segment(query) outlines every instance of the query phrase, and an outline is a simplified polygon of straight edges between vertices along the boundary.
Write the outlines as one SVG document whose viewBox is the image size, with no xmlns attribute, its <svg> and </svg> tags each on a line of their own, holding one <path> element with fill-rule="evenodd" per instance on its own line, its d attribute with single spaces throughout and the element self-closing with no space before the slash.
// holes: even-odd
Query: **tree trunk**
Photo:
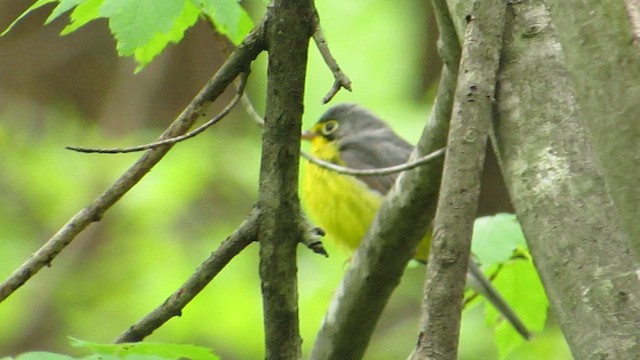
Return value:
<svg viewBox="0 0 640 360">
<path fill-rule="evenodd" d="M 581 110 L 581 119 L 587 130 L 587 134 L 594 147 L 602 168 L 605 181 L 614 201 L 617 213 L 634 244 L 636 255 L 640 254 L 640 223 L 637 219 L 640 212 L 640 144 L 640 55 L 638 39 L 633 39 L 630 17 L 625 8 L 625 1 L 619 0 L 596 1 L 592 0 L 570 1 L 547 0 L 551 14 L 565 58 L 565 63 L 574 87 L 577 101 Z M 637 3 L 637 0 L 626 0 L 627 3 Z"/>
<path fill-rule="evenodd" d="M 506 40 L 499 79 L 498 100 L 498 117 L 494 124 L 493 143 L 513 202 L 524 230 L 534 261 L 542 279 L 553 310 L 576 359 L 631 359 L 640 354 L 638 331 L 640 327 L 640 283 L 636 274 L 637 262 L 628 236 L 621 226 L 621 220 L 607 187 L 594 150 L 586 135 L 581 118 L 584 113 L 577 104 L 562 52 L 545 6 L 541 1 L 525 1 L 509 6 Z M 625 131 L 621 128 L 609 131 Z"/>
</svg>

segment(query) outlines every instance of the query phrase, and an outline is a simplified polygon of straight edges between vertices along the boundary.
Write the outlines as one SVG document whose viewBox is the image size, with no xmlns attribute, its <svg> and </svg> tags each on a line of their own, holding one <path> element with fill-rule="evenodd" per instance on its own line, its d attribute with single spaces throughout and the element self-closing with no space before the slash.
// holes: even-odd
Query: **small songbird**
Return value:
<svg viewBox="0 0 640 360">
<path fill-rule="evenodd" d="M 301 197 L 312 219 L 340 246 L 354 251 L 360 243 L 373 220 L 386 194 L 391 188 L 397 177 L 398 173 L 376 176 L 356 176 L 341 174 L 308 162 L 304 162 Z M 366 109 L 354 104 L 342 104 L 329 109 L 312 128 L 302 134 L 302 138 L 310 142 L 312 156 L 336 164 L 355 169 L 370 169 L 383 168 L 406 163 L 414 147 L 400 137 L 384 122 Z M 531 335 L 526 327 L 484 275 L 475 262 L 470 261 L 468 276 L 468 286 L 487 298 L 525 339 L 529 339 Z M 414 259 L 425 264 L 428 258 L 431 237 L 431 229 L 418 245 Z"/>
</svg>

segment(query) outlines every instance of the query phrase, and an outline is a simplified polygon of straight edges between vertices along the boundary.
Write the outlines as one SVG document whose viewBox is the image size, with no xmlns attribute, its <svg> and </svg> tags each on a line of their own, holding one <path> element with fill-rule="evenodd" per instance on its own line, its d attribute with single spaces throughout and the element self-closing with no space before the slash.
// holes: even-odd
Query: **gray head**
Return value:
<svg viewBox="0 0 640 360">
<path fill-rule="evenodd" d="M 373 137 L 387 135 L 391 134 L 395 137 L 390 127 L 372 113 L 356 104 L 348 103 L 344 103 L 333 107 L 323 114 L 318 121 L 310 130 L 305 133 L 305 138 L 310 138 L 316 136 L 322 136 L 328 141 L 340 140 L 352 137 Z"/>
</svg>

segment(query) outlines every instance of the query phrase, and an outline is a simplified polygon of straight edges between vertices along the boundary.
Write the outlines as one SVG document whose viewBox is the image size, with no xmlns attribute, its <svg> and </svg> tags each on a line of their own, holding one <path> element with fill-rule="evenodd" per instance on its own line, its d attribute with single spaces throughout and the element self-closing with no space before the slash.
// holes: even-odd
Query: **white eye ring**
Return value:
<svg viewBox="0 0 640 360">
<path fill-rule="evenodd" d="M 336 120 L 329 120 L 323 125 L 321 130 L 324 136 L 329 135 L 337 130 L 339 124 L 338 123 Z"/>
</svg>

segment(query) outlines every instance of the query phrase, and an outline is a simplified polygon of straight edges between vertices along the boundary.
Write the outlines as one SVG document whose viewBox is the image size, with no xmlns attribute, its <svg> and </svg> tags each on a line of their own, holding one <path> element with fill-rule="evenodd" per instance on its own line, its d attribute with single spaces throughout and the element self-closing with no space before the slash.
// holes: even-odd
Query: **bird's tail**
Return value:
<svg viewBox="0 0 640 360">
<path fill-rule="evenodd" d="M 472 290 L 484 296 L 526 340 L 530 339 L 532 335 L 522 321 L 504 299 L 498 292 L 484 274 L 477 264 L 470 258 L 469 264 L 467 284 Z"/>
</svg>

